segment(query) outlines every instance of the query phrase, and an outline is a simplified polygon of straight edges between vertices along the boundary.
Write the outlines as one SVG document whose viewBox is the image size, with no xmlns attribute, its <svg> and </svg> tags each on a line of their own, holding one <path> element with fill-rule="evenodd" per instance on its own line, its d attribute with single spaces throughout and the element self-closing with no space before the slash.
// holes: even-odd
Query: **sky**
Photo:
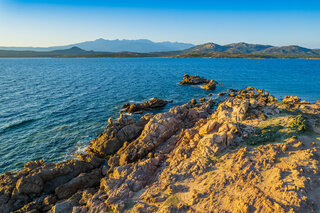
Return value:
<svg viewBox="0 0 320 213">
<path fill-rule="evenodd" d="M 272 0 L 264 1 L 260 0 L 250 1 L 223 0 L 215 1 L 196 0 L 192 1 L 183 0 L 0 0 L 0 46 L 32 46 L 41 47 L 63 45 L 98 39 L 98 38 L 111 39 L 149 39 L 153 41 L 174 41 L 198 44 L 210 42 L 221 44 L 227 44 L 237 42 L 243 42 L 281 46 L 294 44 L 310 48 L 320 48 L 320 0 Z"/>
</svg>

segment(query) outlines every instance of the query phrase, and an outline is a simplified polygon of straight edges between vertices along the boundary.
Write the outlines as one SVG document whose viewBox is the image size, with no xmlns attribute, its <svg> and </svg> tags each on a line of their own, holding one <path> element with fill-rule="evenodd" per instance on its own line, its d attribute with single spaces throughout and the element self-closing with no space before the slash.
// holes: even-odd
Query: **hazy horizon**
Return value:
<svg viewBox="0 0 320 213">
<path fill-rule="evenodd" d="M 200 0 L 196 2 L 179 0 L 173 1 L 153 1 L 139 0 L 134 2 L 127 0 L 122 0 L 115 2 L 96 0 L 63 1 L 59 0 L 3 0 L 0 4 L 0 46 L 13 47 L 41 47 L 60 46 L 94 40 L 101 38 L 109 40 L 122 39 L 132 40 L 139 39 L 147 39 L 157 42 L 167 41 L 200 44 L 211 42 L 223 45 L 233 43 L 243 42 L 257 44 L 265 44 L 277 46 L 297 45 L 314 49 L 320 49 L 320 28 L 316 27 L 320 20 L 320 2 L 316 1 L 303 2 L 299 1 L 286 1 L 278 2 L 273 0 L 266 2 L 245 1 L 239 2 L 233 0 L 224 2 Z"/>
<path fill-rule="evenodd" d="M 223 45 L 227 45 L 235 43 L 245 43 L 252 44 L 263 45 L 280 46 L 278 47 L 285 46 L 296 45 L 298 44 L 279 45 L 275 45 L 267 43 L 253 43 L 240 41 L 234 42 L 225 43 L 223 44 L 212 41 L 210 41 L 202 43 L 197 44 L 188 42 L 172 41 L 156 41 L 146 38 L 128 39 L 125 38 L 121 39 L 110 39 L 102 38 L 98 38 L 90 41 L 95 41 L 101 39 L 113 41 L 120 40 L 118 41 L 125 40 L 133 41 L 136 40 L 148 40 L 152 42 L 160 43 L 161 42 L 170 42 L 175 43 L 173 42 L 184 43 L 188 44 L 199 45 L 209 43 L 215 43 L 215 44 L 223 46 Z M 40 46 L 35 45 L 33 46 L 4 46 L 0 45 L 0 47 L 4 47 L 8 48 L 12 47 L 13 48 L 17 47 L 18 48 L 43 48 L 58 47 L 62 46 L 61 47 L 72 45 L 74 45 L 74 47 L 78 47 L 76 45 L 80 43 L 87 42 L 91 42 L 89 41 L 82 41 L 78 42 L 68 43 L 56 45 Z M 309 48 L 312 49 L 320 49 L 320 48 Z M 299 46 L 304 47 L 306 46 L 301 46 L 301 45 Z"/>
</svg>

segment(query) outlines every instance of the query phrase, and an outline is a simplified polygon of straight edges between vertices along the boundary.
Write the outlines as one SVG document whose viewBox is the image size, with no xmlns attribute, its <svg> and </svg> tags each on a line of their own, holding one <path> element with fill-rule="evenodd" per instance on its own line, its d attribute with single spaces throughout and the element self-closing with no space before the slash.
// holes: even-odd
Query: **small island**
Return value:
<svg viewBox="0 0 320 213">
<path fill-rule="evenodd" d="M 213 80 L 209 80 L 201 77 L 198 75 L 192 76 L 188 76 L 190 75 L 186 74 L 183 76 L 183 80 L 178 84 L 185 85 L 198 85 L 202 84 L 203 85 L 202 88 L 206 90 L 214 90 L 216 88 L 217 82 Z"/>
</svg>

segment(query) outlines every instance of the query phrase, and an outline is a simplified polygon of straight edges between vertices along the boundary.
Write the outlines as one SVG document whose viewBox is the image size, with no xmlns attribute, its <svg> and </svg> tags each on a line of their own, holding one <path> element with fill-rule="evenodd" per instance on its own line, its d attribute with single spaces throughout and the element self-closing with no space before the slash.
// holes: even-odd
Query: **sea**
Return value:
<svg viewBox="0 0 320 213">
<path fill-rule="evenodd" d="M 320 60 L 302 59 L 203 59 L 199 58 L 187 59 L 161 58 L 97 58 L 93 59 L 31 58 L 9 58 L 0 60 L 0 174 L 9 171 L 21 170 L 26 162 L 34 160 L 43 160 L 47 162 L 56 162 L 71 158 L 75 152 L 82 152 L 86 146 L 91 140 L 104 131 L 109 117 L 117 118 L 122 105 L 129 102 L 143 102 L 153 97 L 174 101 L 153 113 L 163 112 L 174 106 L 183 104 L 194 98 L 210 97 L 215 98 L 219 92 L 225 91 L 229 88 L 240 89 L 250 86 L 267 90 L 276 97 L 280 99 L 287 95 L 297 96 L 306 101 L 314 102 L 320 99 Z M 184 74 L 195 75 L 216 80 L 219 84 L 215 91 L 207 91 L 197 86 L 178 85 Z"/>
</svg>

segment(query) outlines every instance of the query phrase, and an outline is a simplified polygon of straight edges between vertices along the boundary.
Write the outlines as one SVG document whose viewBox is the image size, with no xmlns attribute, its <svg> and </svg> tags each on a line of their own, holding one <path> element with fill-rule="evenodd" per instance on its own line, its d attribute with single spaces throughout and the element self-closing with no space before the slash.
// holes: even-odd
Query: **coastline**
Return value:
<svg viewBox="0 0 320 213">
<path fill-rule="evenodd" d="M 249 159 L 259 162 L 264 159 L 264 155 L 259 155 L 256 149 L 264 149 L 270 154 L 280 152 L 273 157 L 281 159 L 285 156 L 293 161 L 298 154 L 312 163 L 305 165 L 305 160 L 294 163 L 304 167 L 304 171 L 299 171 L 299 176 L 289 177 L 298 181 L 308 173 L 309 169 L 317 169 L 318 163 L 311 157 L 320 150 L 318 137 L 320 133 L 315 119 L 319 119 L 320 111 L 320 103 L 311 104 L 296 97 L 286 97 L 281 103 L 267 92 L 249 87 L 244 90 L 229 90 L 228 96 L 220 104 L 211 99 L 202 102 L 198 101 L 171 108 L 168 112 L 160 113 L 155 115 L 147 113 L 138 120 L 126 115 L 121 115 L 117 121 L 109 119 L 107 129 L 88 145 L 85 154 L 79 154 L 73 159 L 57 163 L 45 163 L 41 161 L 28 162 L 23 169 L 17 172 L 7 172 L 0 176 L 1 191 L 0 196 L 0 206 L 3 212 L 17 210 L 21 212 L 34 210 L 57 212 L 118 211 L 134 212 L 145 208 L 150 212 L 168 209 L 185 210 L 196 209 L 203 212 L 207 201 L 215 206 L 213 201 L 201 198 L 202 194 L 210 194 L 205 186 L 210 186 L 212 180 L 222 181 L 220 175 L 226 176 L 231 175 L 223 170 L 216 173 L 212 172 L 228 165 L 230 160 L 234 166 L 229 168 L 241 182 L 231 182 L 230 187 L 248 187 L 253 179 L 241 179 L 241 176 L 263 175 L 281 168 L 274 163 L 267 161 L 264 166 L 252 163 L 247 164 Z M 308 183 L 293 190 L 298 194 L 286 198 L 288 192 L 282 192 L 284 185 L 298 183 L 275 176 L 273 181 L 282 181 L 283 185 L 276 189 L 269 183 L 262 180 L 254 180 L 264 182 L 264 193 L 274 190 L 285 199 L 273 204 L 253 204 L 254 208 L 279 210 L 291 207 L 297 210 L 305 208 L 318 208 L 308 204 L 312 201 L 311 195 L 304 199 L 298 196 L 301 187 L 309 187 Z M 223 204 L 229 186 L 222 182 L 217 190 L 222 192 L 215 201 L 221 210 L 233 211 L 236 206 Z M 238 192 L 249 199 L 244 201 L 243 205 L 250 203 L 250 194 L 261 192 L 253 190 L 248 195 Z M 317 173 L 307 177 L 315 180 L 319 178 Z M 270 199 L 275 199 L 278 195 L 270 193 Z M 290 203 L 292 198 L 297 203 Z M 211 174 L 216 177 L 208 179 Z M 239 168 L 236 173 L 232 170 Z M 296 171 L 294 167 L 289 169 Z M 316 141 L 311 143 L 311 139 Z"/>
<path fill-rule="evenodd" d="M 319 60 L 320 58 L 320 57 L 311 58 L 309 57 L 181 57 L 175 56 L 171 57 L 163 56 L 158 57 L 156 56 L 142 56 L 130 57 L 122 56 L 124 57 L 110 56 L 92 56 L 87 57 L 83 56 L 68 56 L 62 57 L 64 56 L 54 57 L 50 57 L 46 56 L 42 57 L 28 57 L 24 56 L 20 57 L 1 57 L 0 55 L 0 59 L 27 59 L 31 58 L 33 59 L 40 58 L 38 59 L 45 58 L 51 58 L 55 59 L 62 58 L 66 59 L 71 58 L 71 59 L 76 58 L 85 59 L 96 58 L 185 58 L 190 59 L 195 58 L 214 59 L 300 59 Z"/>
</svg>

